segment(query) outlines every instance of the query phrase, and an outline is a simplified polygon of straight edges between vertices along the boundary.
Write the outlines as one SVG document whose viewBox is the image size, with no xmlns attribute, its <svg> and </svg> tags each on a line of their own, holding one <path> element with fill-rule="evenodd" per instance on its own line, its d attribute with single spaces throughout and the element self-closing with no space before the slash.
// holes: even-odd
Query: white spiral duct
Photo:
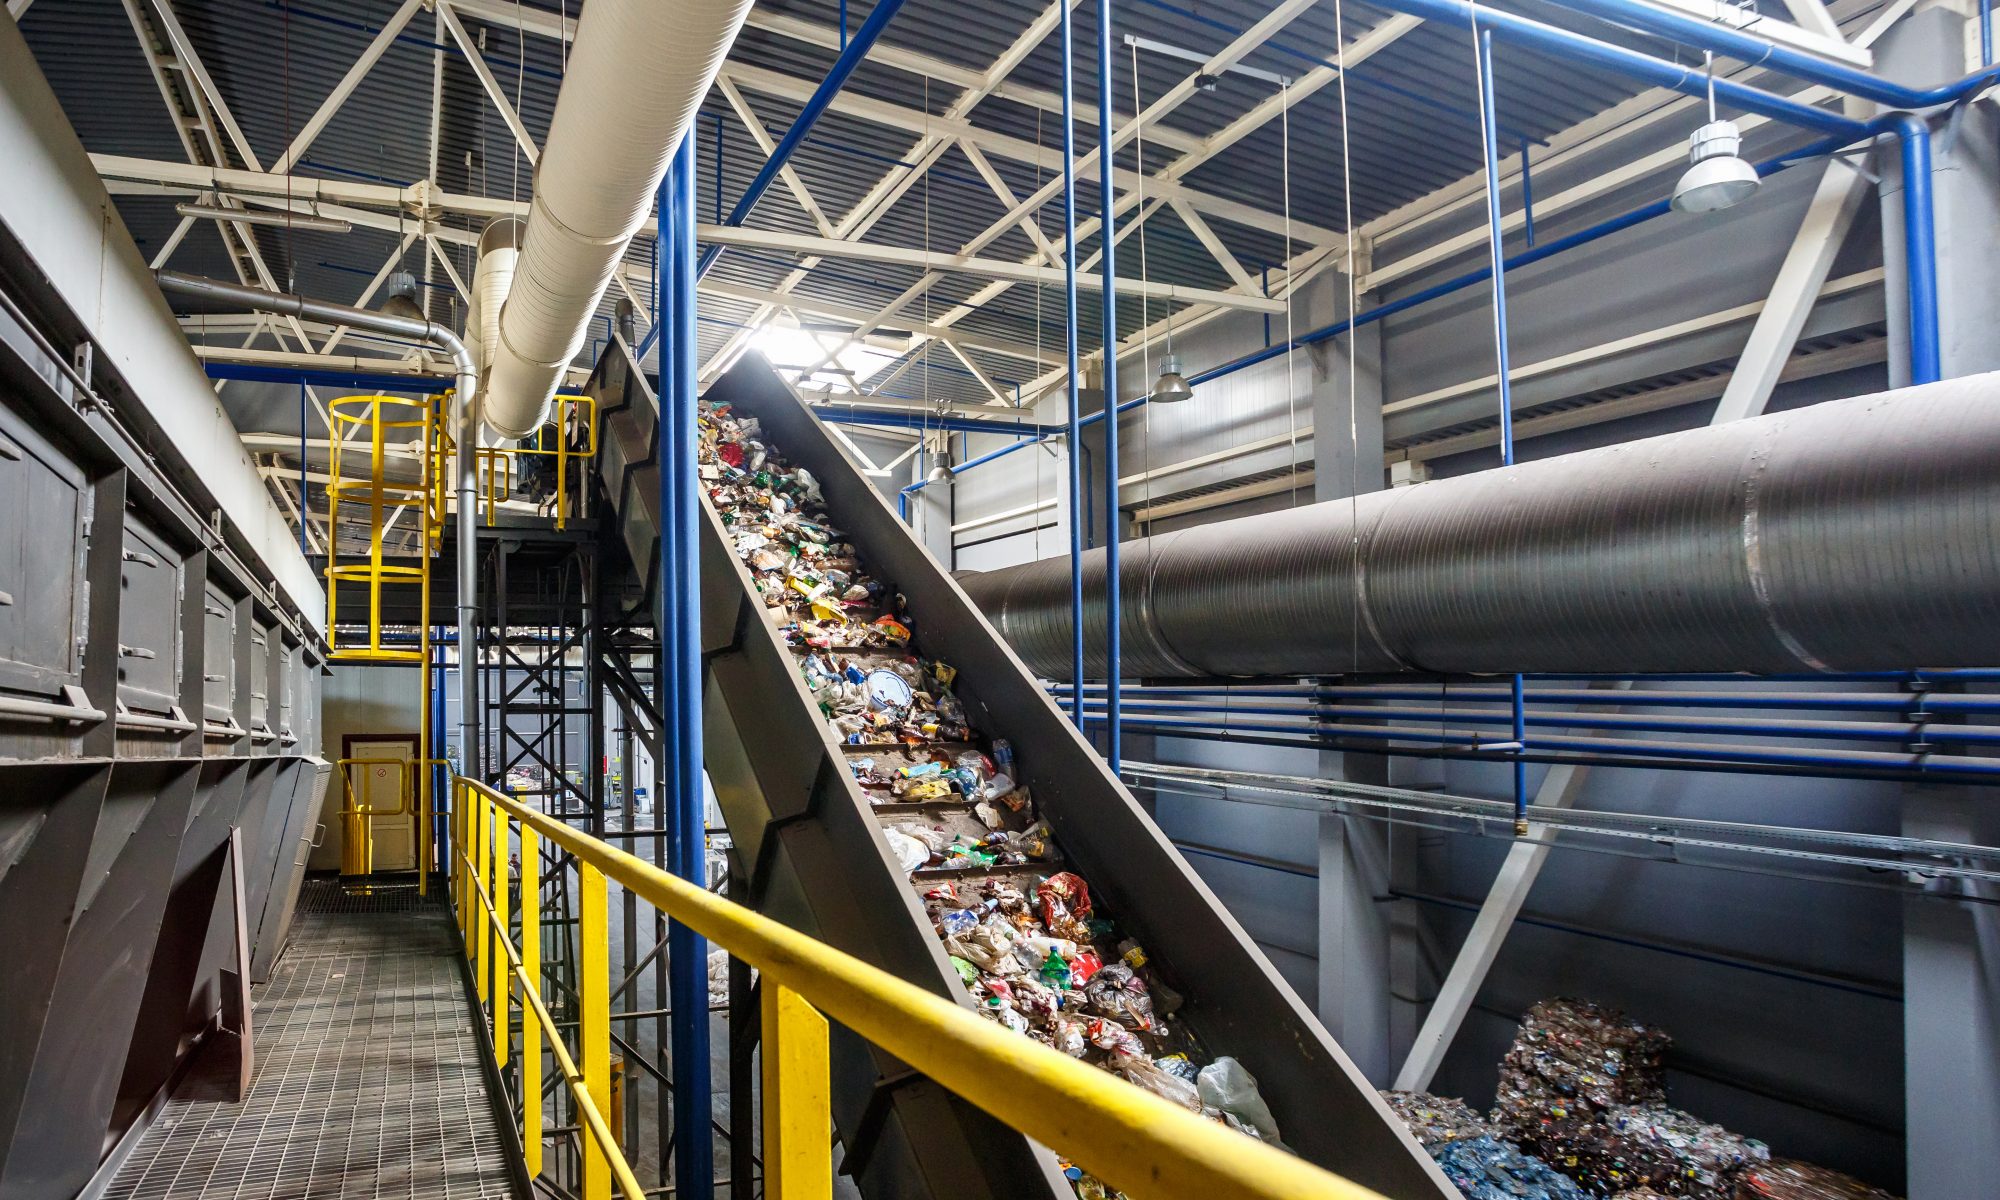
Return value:
<svg viewBox="0 0 2000 1200">
<path fill-rule="evenodd" d="M 646 219 L 675 147 L 690 127 L 748 12 L 750 0 L 595 0 L 584 9 L 548 138 L 535 173 L 535 192 L 511 291 L 506 297 L 490 354 L 484 423 L 504 437 L 525 437 L 541 424 L 566 367 L 585 342 L 591 317 L 631 241 Z"/>
</svg>

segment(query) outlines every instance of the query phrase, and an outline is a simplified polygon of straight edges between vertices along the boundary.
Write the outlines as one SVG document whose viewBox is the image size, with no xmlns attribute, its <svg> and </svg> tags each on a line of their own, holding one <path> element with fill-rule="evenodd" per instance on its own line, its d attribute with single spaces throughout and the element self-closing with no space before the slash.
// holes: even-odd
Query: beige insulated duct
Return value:
<svg viewBox="0 0 2000 1200">
<path fill-rule="evenodd" d="M 749 10 L 751 0 L 593 0 L 583 11 L 547 141 L 535 172 L 535 190 L 512 288 L 499 315 L 497 343 L 491 345 L 484 422 L 505 437 L 526 437 L 540 425 L 563 372 L 587 338 L 589 321 L 632 239 L 644 223 L 675 148 L 692 123 Z"/>
<path fill-rule="evenodd" d="M 476 266 L 470 287 L 464 340 L 471 349 L 482 374 L 482 385 L 486 384 L 485 373 L 492 361 L 493 348 L 497 345 L 500 314 L 516 272 L 524 220 L 516 217 L 501 217 L 487 224 L 478 241 Z"/>
</svg>

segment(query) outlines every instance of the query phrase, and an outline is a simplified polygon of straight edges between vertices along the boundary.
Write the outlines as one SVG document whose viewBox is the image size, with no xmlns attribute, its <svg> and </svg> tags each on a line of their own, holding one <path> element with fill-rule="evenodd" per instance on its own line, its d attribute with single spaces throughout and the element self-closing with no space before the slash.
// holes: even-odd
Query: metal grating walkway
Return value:
<svg viewBox="0 0 2000 1200">
<path fill-rule="evenodd" d="M 499 1126 L 491 1109 L 453 944 L 450 916 L 436 899 L 418 900 L 413 883 L 350 895 L 332 878 L 306 881 L 290 947 L 254 1000 L 256 1075 L 250 1099 L 238 1106 L 207 1092 L 197 1073 L 168 1104 L 104 1193 L 107 1200 L 514 1200 L 516 1194 Z"/>
</svg>

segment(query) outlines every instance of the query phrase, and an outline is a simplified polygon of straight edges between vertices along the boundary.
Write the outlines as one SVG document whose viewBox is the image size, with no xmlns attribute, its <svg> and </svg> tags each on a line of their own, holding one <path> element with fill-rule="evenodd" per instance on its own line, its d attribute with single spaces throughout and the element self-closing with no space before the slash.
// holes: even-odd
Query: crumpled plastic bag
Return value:
<svg viewBox="0 0 2000 1200">
<path fill-rule="evenodd" d="M 913 872 L 924 866 L 931 856 L 931 851 L 923 842 L 897 829 L 889 828 L 883 831 L 895 856 L 905 872 Z"/>
<path fill-rule="evenodd" d="M 1142 1055 L 1115 1055 L 1112 1061 L 1114 1068 L 1129 1081 L 1192 1112 L 1199 1113 L 1203 1111 L 1203 1099 L 1198 1087 L 1162 1069 Z"/>
<path fill-rule="evenodd" d="M 1282 1145 L 1275 1120 L 1259 1091 L 1254 1077 L 1233 1057 L 1221 1056 L 1200 1070 L 1198 1076 L 1198 1090 L 1203 1103 L 1230 1118 L 1230 1123 L 1268 1143 Z"/>
</svg>

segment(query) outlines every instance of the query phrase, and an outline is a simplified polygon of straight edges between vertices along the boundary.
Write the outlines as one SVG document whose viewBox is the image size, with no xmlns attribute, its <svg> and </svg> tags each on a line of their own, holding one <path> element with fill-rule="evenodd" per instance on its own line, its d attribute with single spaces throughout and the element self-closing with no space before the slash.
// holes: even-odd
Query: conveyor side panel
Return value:
<svg viewBox="0 0 2000 1200">
<path fill-rule="evenodd" d="M 818 478 L 831 515 L 872 573 L 908 596 L 921 653 L 958 667 L 958 692 L 973 728 L 1017 747 L 1017 778 L 1028 785 L 1069 860 L 1187 1002 L 1177 1017 L 1211 1053 L 1234 1055 L 1257 1077 L 1289 1144 L 1306 1158 L 1395 1198 L 1442 1200 L 1455 1194 L 1369 1085 L 944 570 L 917 541 L 781 378 L 759 357 L 751 354 L 712 385 L 706 397 L 760 419 L 771 446 Z M 713 510 L 705 508 L 701 547 L 703 650 L 708 666 L 705 740 L 710 775 L 762 911 L 962 1004 L 970 1002 L 805 683 Z M 974 1178 L 999 1196 L 1068 1195 L 1046 1153 L 957 1103 L 899 1088 L 896 1095 L 911 1175 L 863 1172 L 863 1191 L 870 1196 L 972 1196 Z M 648 444 L 657 401 L 620 344 L 601 359 L 591 386 L 626 452 L 606 456 L 606 488 L 621 507 L 635 563 L 654 561 L 643 548 L 657 545 L 656 505 L 634 505 L 635 447 Z M 850 1148 L 868 1124 L 868 1061 L 850 1050 L 836 1065 L 835 1117 Z M 894 1079 L 894 1064 L 877 1061 L 880 1078 Z"/>
</svg>

